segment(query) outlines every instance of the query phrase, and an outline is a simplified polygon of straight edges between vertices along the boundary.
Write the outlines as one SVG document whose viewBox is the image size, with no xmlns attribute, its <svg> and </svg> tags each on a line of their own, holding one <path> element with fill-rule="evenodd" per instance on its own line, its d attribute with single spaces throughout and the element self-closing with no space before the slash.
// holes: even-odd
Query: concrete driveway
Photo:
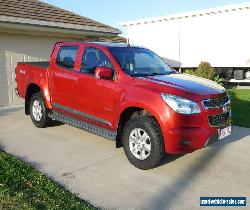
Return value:
<svg viewBox="0 0 250 210">
<path fill-rule="evenodd" d="M 9 153 L 13 154 L 30 163 L 36 168 L 61 184 L 74 193 L 98 207 L 109 209 L 181 209 L 185 210 L 190 209 L 200 209 L 199 200 L 200 196 L 246 196 L 250 199 L 250 129 L 235 127 L 233 135 L 226 139 L 211 146 L 187 155 L 176 157 L 168 156 L 162 165 L 152 170 L 142 171 L 132 166 L 127 160 L 122 149 L 116 149 L 114 142 L 104 139 L 67 125 L 56 125 L 52 127 L 41 129 L 35 128 L 30 120 L 29 116 L 25 116 L 23 108 L 18 108 L 14 109 L 4 109 L 0 110 L 0 147 Z"/>
</svg>

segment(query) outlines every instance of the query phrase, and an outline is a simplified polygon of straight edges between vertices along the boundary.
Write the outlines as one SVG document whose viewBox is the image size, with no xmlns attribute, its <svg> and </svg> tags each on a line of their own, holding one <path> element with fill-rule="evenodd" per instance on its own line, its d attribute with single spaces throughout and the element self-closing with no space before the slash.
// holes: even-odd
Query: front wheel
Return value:
<svg viewBox="0 0 250 210">
<path fill-rule="evenodd" d="M 129 161 L 136 167 L 140 169 L 144 169 L 145 170 L 153 168 L 159 164 L 163 158 L 165 153 L 164 148 L 164 142 L 159 124 L 157 122 L 153 117 L 149 116 L 140 116 L 130 119 L 125 127 L 123 135 L 123 147 L 126 155 Z"/>
<path fill-rule="evenodd" d="M 35 126 L 41 128 L 42 128 L 46 127 L 50 120 L 48 117 L 48 111 L 45 105 L 45 103 L 42 95 L 40 91 L 39 93 L 32 94 L 30 101 L 30 113 L 31 119 Z"/>
</svg>

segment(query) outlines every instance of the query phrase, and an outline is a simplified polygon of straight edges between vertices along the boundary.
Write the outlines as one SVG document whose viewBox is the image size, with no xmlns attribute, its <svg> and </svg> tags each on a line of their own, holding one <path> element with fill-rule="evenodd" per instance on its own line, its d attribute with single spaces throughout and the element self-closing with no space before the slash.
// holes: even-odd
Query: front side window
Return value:
<svg viewBox="0 0 250 210">
<path fill-rule="evenodd" d="M 56 63 L 60 66 L 70 69 L 74 69 L 74 67 L 76 56 L 78 51 L 78 47 L 76 46 L 64 46 L 60 48 L 57 56 Z"/>
<path fill-rule="evenodd" d="M 126 73 L 132 76 L 136 76 L 143 77 L 141 76 L 161 75 L 165 75 L 173 73 L 173 70 L 157 55 L 153 52 L 149 50 L 144 48 L 134 47 L 110 47 L 109 50 L 125 72 Z"/>
<path fill-rule="evenodd" d="M 86 47 L 85 50 L 82 61 L 81 68 L 81 72 L 93 74 L 95 73 L 95 68 L 98 66 L 102 66 L 114 69 L 109 59 L 105 54 L 104 52 L 96 48 L 90 47 Z"/>
</svg>

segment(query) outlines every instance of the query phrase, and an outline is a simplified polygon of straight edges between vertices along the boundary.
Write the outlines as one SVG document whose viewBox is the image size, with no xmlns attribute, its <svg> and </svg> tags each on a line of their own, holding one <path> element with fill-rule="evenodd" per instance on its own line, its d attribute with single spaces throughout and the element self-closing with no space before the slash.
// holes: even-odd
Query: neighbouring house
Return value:
<svg viewBox="0 0 250 210">
<path fill-rule="evenodd" d="M 127 28 L 127 34 L 131 44 L 135 44 L 145 46 L 155 51 L 161 56 L 167 60 L 169 64 L 178 69 L 195 69 L 201 61 L 207 61 L 218 70 L 220 74 L 230 82 L 245 83 L 250 83 L 250 29 L 248 26 L 248 21 L 250 18 L 250 2 L 246 3 L 238 4 L 214 8 L 164 16 L 138 20 L 122 23 L 121 24 Z"/>
<path fill-rule="evenodd" d="M 122 32 L 115 28 L 93 20 L 36 0 L 0 0 L 0 106 L 13 105 L 19 104 L 23 102 L 15 95 L 15 73 L 14 73 L 17 62 L 30 61 L 41 61 L 48 60 L 54 44 L 59 41 L 78 41 L 91 40 L 100 41 L 104 40 L 117 41 L 125 41 L 122 37 L 117 36 Z"/>
</svg>

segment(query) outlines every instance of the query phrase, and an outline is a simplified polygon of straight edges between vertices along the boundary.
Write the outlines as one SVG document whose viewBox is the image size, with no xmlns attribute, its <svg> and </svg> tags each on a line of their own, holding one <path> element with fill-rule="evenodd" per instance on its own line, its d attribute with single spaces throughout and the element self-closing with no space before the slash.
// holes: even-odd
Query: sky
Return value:
<svg viewBox="0 0 250 210">
<path fill-rule="evenodd" d="M 204 9 L 226 5 L 233 4 L 248 2 L 250 1 L 245 0 L 174 0 L 176 1 L 170 0 L 109 0 L 41 0 L 45 2 L 76 13 L 81 15 L 98 21 L 112 26 L 124 30 L 117 23 L 133 20 L 167 15 L 178 13 L 191 11 L 200 9 Z"/>
</svg>

